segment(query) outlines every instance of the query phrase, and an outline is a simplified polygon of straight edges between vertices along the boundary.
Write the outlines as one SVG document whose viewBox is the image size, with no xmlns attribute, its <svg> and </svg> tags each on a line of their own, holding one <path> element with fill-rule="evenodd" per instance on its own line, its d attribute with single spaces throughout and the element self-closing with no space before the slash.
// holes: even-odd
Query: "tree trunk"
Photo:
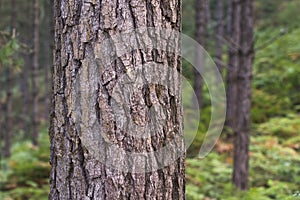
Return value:
<svg viewBox="0 0 300 200">
<path fill-rule="evenodd" d="M 226 32 L 227 36 L 231 37 L 229 36 L 231 36 L 232 26 L 232 5 L 233 7 L 232 2 L 234 0 L 227 0 L 227 14 L 226 12 L 227 17 L 226 28 Z"/>
<path fill-rule="evenodd" d="M 24 134 L 25 133 L 30 137 L 28 138 L 32 137 L 32 130 L 31 132 L 32 124 L 31 120 L 32 114 L 32 102 L 30 98 L 30 86 L 29 82 L 31 79 L 32 67 L 33 59 L 32 52 L 21 52 L 21 56 L 22 56 L 24 60 L 24 64 L 22 68 L 22 72 L 20 75 L 20 88 L 22 96 L 22 117 Z M 24 17 L 27 19 L 23 26 L 24 28 L 20 27 L 19 31 L 23 33 L 21 35 L 20 33 L 20 38 L 21 42 L 26 44 L 29 47 L 31 47 L 33 42 L 32 43 L 33 33 L 32 34 L 33 27 L 33 23 L 31 23 L 33 20 L 32 12 L 33 8 L 33 1 L 30 1 L 26 2 L 25 7 L 26 12 Z"/>
<path fill-rule="evenodd" d="M 237 120 L 237 125 L 235 133 L 234 152 L 234 161 L 233 182 L 239 189 L 244 190 L 248 190 L 248 174 L 249 152 L 249 144 L 250 126 L 251 122 L 250 118 L 251 106 L 251 90 L 252 68 L 254 57 L 254 39 L 253 41 L 254 33 L 253 35 L 254 25 L 253 0 L 243 0 L 242 3 L 242 13 L 241 20 L 242 18 L 241 29 L 241 36 L 240 67 L 238 73 L 238 79 Z"/>
<path fill-rule="evenodd" d="M 221 0 L 217 1 L 216 16 L 217 21 L 216 32 L 217 36 L 216 45 L 216 49 L 215 58 L 217 61 L 217 66 L 219 71 L 222 72 L 222 63 L 223 45 L 223 39 L 224 25 L 223 20 L 224 6 L 224 2 Z"/>
<path fill-rule="evenodd" d="M 39 121 L 39 112 L 38 105 L 39 107 L 38 96 L 38 90 L 39 92 L 38 85 L 39 65 L 38 58 L 39 60 L 39 8 L 39 0 L 35 0 L 34 3 L 34 38 L 33 45 L 34 43 L 33 55 L 33 59 L 32 80 L 32 97 L 33 105 L 32 103 L 33 109 L 32 117 L 33 127 L 32 140 L 34 145 L 38 145 Z"/>
<path fill-rule="evenodd" d="M 11 146 L 12 128 L 12 97 L 11 84 L 12 86 L 11 72 L 9 66 L 6 70 L 6 104 L 5 123 L 5 136 L 4 134 L 5 148 L 4 155 L 6 158 L 10 157 L 11 152 L 10 151 Z"/>
<path fill-rule="evenodd" d="M 0 115 L 0 140 L 3 141 L 4 141 L 5 137 L 5 132 L 4 128 L 6 128 L 2 125 L 4 125 L 4 122 L 3 117 L 6 117 L 2 115 L 1 117 Z M 2 156 L 4 156 L 4 149 L 2 145 L 0 143 L 0 158 L 2 161 Z M 1 113 L 5 113 L 5 109 L 3 104 L 2 103 L 1 101 L 0 103 L 0 111 Z M 2 14 L 2 0 L 0 0 L 0 15 L 1 19 L 3 17 Z M 1 62 L 0 65 L 0 69 L 4 68 L 3 67 Z"/>
<path fill-rule="evenodd" d="M 231 46 L 229 46 L 229 63 L 228 61 L 229 68 L 227 72 L 227 81 L 226 79 L 227 86 L 226 90 L 227 98 L 227 107 L 226 126 L 230 128 L 234 131 L 235 130 L 237 113 L 236 112 L 237 105 L 238 85 L 238 71 L 240 64 L 240 56 L 239 52 L 240 52 L 241 29 L 241 0 L 232 0 L 232 9 L 231 15 L 232 13 L 231 21 L 232 19 L 231 25 L 230 38 Z"/>
<path fill-rule="evenodd" d="M 32 117 L 31 110 L 31 105 L 30 96 L 29 83 L 30 77 L 29 72 L 32 71 L 30 64 L 32 64 L 32 55 L 28 53 L 22 53 L 22 57 L 24 58 L 24 63 L 20 79 L 20 88 L 22 95 L 22 100 L 23 106 L 22 113 L 23 127 L 24 133 L 30 134 L 29 135 L 30 138 L 31 128 L 31 115 Z M 30 42 L 26 43 L 27 44 Z"/>
<path fill-rule="evenodd" d="M 52 66 L 52 59 L 49 59 L 50 63 L 46 64 L 45 66 L 44 73 L 45 91 L 44 105 L 45 109 L 44 114 L 44 118 L 47 120 L 45 121 L 49 121 L 50 103 L 50 89 L 49 82 L 50 84 L 49 78 L 50 66 Z M 51 28 L 50 29 L 50 35 L 49 33 L 50 39 L 45 43 L 46 49 L 46 53 L 47 55 L 51 55 L 53 51 L 53 43 L 48 41 L 53 41 L 54 30 L 53 27 L 54 27 L 53 22 L 53 15 L 52 17 L 53 9 L 53 1 L 50 1 L 50 7 L 47 13 L 50 13 L 51 17 L 49 21 L 47 21 L 49 24 Z M 44 6 L 47 7 L 48 4 Z"/>
<path fill-rule="evenodd" d="M 7 66 L 6 73 L 6 104 L 5 123 L 5 136 L 4 134 L 5 147 L 4 156 L 6 157 L 10 157 L 11 151 L 10 153 L 12 134 L 12 111 L 13 113 L 12 106 L 12 85 L 13 85 L 12 81 L 12 77 L 11 68 L 14 66 Z M 11 3 L 11 30 L 10 32 L 13 39 L 14 39 L 16 30 L 16 23 L 17 15 L 16 8 L 16 4 L 15 0 L 12 0 Z"/>
<path fill-rule="evenodd" d="M 115 90 L 123 77 L 130 78 L 140 65 L 163 63 L 181 73 L 181 62 L 179 53 L 168 53 L 169 44 L 174 45 L 179 49 L 179 40 L 171 41 L 161 40 L 162 44 L 166 48 L 161 50 L 155 48 L 148 44 L 147 48 L 143 48 L 143 41 L 138 40 L 140 36 L 149 37 L 154 31 L 148 31 L 135 35 L 137 39 L 121 41 L 128 47 L 137 40 L 139 44 L 141 48 L 117 56 L 114 61 L 104 64 L 105 59 L 116 54 L 117 44 L 105 41 L 114 38 L 114 34 L 135 28 L 148 27 L 164 27 L 181 32 L 181 1 L 169 0 L 157 1 L 153 0 L 143 1 L 136 0 L 126 1 L 106 0 L 108 1 L 54 0 L 55 37 L 53 83 L 53 94 L 50 132 L 51 148 L 51 156 L 50 160 L 52 167 L 50 181 L 51 189 L 48 199 L 103 199 L 107 200 L 120 199 L 185 199 L 185 177 L 181 98 L 177 95 L 181 94 L 181 80 L 174 78 L 172 70 L 167 73 L 161 68 L 152 71 L 146 67 L 142 67 L 141 73 L 146 73 L 139 79 L 144 81 L 153 76 L 161 77 L 156 79 L 170 79 L 170 89 L 158 84 L 146 84 L 140 87 L 136 87 L 133 92 L 121 99 L 116 96 Z M 157 157 L 149 160 L 149 155 L 164 147 L 168 143 L 180 151 L 180 156 L 160 169 L 153 166 L 160 165 L 161 160 Z M 138 126 L 137 130 L 149 126 L 152 119 L 156 122 L 154 128 L 150 133 L 152 137 L 140 138 L 136 135 L 145 132 L 131 129 L 122 129 L 122 121 L 128 118 Z M 128 109 L 115 109 L 114 105 L 122 104 Z M 136 156 L 131 157 L 127 154 L 144 154 L 138 160 Z M 173 158 L 173 154 L 164 155 L 164 159 Z M 119 114 L 125 110 L 125 116 L 121 117 Z M 148 42 L 154 42 L 153 34 Z M 119 151 L 126 151 L 126 155 L 119 153 Z M 121 167 L 113 163 L 120 163 Z"/>
<path fill-rule="evenodd" d="M 205 48 L 206 33 L 207 19 L 207 8 L 209 8 L 207 0 L 197 0 L 195 5 L 196 11 L 195 22 L 196 20 L 196 27 L 195 38 L 198 43 L 204 48 Z M 199 106 L 199 110 L 201 108 L 202 104 L 202 96 L 203 80 L 201 74 L 194 67 L 194 80 L 193 87 L 195 94 L 196 98 L 194 103 L 196 108 Z M 202 49 L 197 49 L 196 47 L 195 57 L 196 61 L 196 65 L 200 71 L 203 69 L 204 61 L 204 57 L 202 54 Z"/>
<path fill-rule="evenodd" d="M 5 114 L 6 112 L 4 103 L 0 102 L 0 112 L 3 113 L 0 117 L 0 139 L 1 141 L 5 141 L 5 125 L 4 127 L 5 121 Z M 0 158 L 1 160 L 4 155 L 5 149 L 5 144 L 1 143 L 0 146 Z M 0 63 L 0 67 L 3 68 L 2 63 Z"/>
<path fill-rule="evenodd" d="M 210 4 L 210 0 L 206 0 L 202 3 L 204 3 L 205 9 L 206 24 L 207 27 L 210 23 L 211 19 L 211 17 Z"/>
</svg>

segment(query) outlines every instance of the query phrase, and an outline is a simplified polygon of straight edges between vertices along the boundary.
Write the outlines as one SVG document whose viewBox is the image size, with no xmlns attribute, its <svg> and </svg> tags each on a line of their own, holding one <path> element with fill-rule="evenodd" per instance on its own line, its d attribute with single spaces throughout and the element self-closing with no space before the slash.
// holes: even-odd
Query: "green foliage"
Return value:
<svg viewBox="0 0 300 200">
<path fill-rule="evenodd" d="M 287 138 L 298 136 L 300 132 L 300 117 L 296 115 L 291 115 L 287 117 L 283 117 L 273 118 L 271 119 L 267 122 L 259 125 L 257 131 L 262 134 L 276 136 L 280 138 L 286 139 Z"/>
<path fill-rule="evenodd" d="M 300 1 L 298 0 L 292 0 L 288 1 L 283 1 L 280 12 L 278 14 L 278 21 L 283 24 L 286 25 L 288 25 L 289 28 L 292 28 L 299 27 L 299 23 L 300 19 L 299 13 Z"/>
<path fill-rule="evenodd" d="M 12 38 L 5 44 L 0 48 L 0 61 L 2 68 L 0 68 L 0 74 L 2 70 L 9 67 L 14 73 L 19 73 L 20 71 L 20 69 L 23 63 L 23 60 L 19 58 L 16 58 L 16 57 L 20 50 L 20 46 L 17 40 L 18 39 Z"/>
<path fill-rule="evenodd" d="M 300 2 L 297 0 L 290 0 L 286 1 L 280 0 L 257 0 L 255 1 L 256 19 L 256 23 L 259 28 L 264 29 L 267 27 L 281 27 L 292 28 L 299 27 L 299 23 L 300 17 L 298 13 L 298 9 L 300 5 Z"/>
<path fill-rule="evenodd" d="M 300 65 L 300 46 L 298 41 L 300 40 L 300 29 L 295 29 L 278 39 L 267 47 L 257 52 L 255 62 L 254 72 L 253 87 L 257 89 L 262 90 L 266 93 L 275 96 L 280 103 L 285 103 L 284 107 L 282 107 L 282 110 L 286 110 L 288 108 L 295 109 L 296 105 L 300 105 L 300 95 L 298 91 L 300 84 L 300 80 L 298 75 L 300 72 L 299 63 Z M 257 33 L 259 39 L 256 46 L 260 46 L 271 38 L 278 34 L 278 30 L 270 29 L 265 31 Z M 254 100 L 257 97 L 253 95 Z"/>
<path fill-rule="evenodd" d="M 185 138 L 193 139 L 192 138 L 193 135 L 196 134 L 191 145 L 190 146 L 187 151 L 187 156 L 191 158 L 196 157 L 199 153 L 200 148 L 204 140 L 208 127 L 211 117 L 211 111 L 210 107 L 206 107 L 201 110 L 200 115 L 200 120 L 199 122 L 195 120 L 193 121 L 189 121 L 185 120 L 184 123 L 184 127 Z M 197 119 L 197 117 L 192 115 L 196 115 L 199 114 L 192 109 L 185 109 L 184 112 L 185 118 L 192 119 Z M 188 118 L 187 115 L 191 115 Z"/>
<path fill-rule="evenodd" d="M 31 187 L 23 187 L 17 188 L 10 192 L 4 194 L 3 197 L 4 199 L 2 200 L 12 200 L 10 199 L 17 200 L 22 200 L 26 199 L 35 200 L 47 200 L 48 198 L 49 191 L 49 187 L 48 185 L 44 185 L 40 188 L 33 184 L 32 183 Z M 1 196 L 1 191 L 0 194 Z"/>
<path fill-rule="evenodd" d="M 274 95 L 268 94 L 266 91 L 254 89 L 252 95 L 253 96 L 252 103 L 251 114 L 252 122 L 256 123 L 260 123 L 268 121 L 269 118 L 275 116 L 281 116 L 285 114 L 290 108 L 291 104 L 288 98 L 278 99 L 278 97 Z"/>
<path fill-rule="evenodd" d="M 184 128 L 185 140 L 188 141 L 194 140 L 193 141 L 191 145 L 188 149 L 187 152 L 187 156 L 191 158 L 192 157 L 196 157 L 198 154 L 203 141 L 210 122 L 211 116 L 211 107 L 207 106 L 203 108 L 199 111 L 199 110 L 196 111 L 193 104 L 193 96 L 194 92 L 191 83 L 187 81 L 183 81 L 183 86 L 182 84 L 183 91 L 183 95 L 182 102 L 183 100 L 184 122 Z M 206 102 L 210 100 L 210 97 L 207 91 L 207 87 L 204 90 L 204 97 L 206 100 Z"/>
<path fill-rule="evenodd" d="M 286 147 L 280 144 L 276 137 L 266 136 L 256 136 L 252 138 L 251 155 L 250 164 L 251 168 L 250 172 L 252 184 L 256 186 L 263 186 L 268 188 L 269 192 L 273 191 L 270 188 L 280 185 L 283 194 L 291 193 L 296 190 L 297 190 L 300 185 L 300 178 L 299 180 L 300 170 L 298 167 L 300 163 L 299 155 L 294 149 Z M 276 190 L 279 191 L 279 188 Z M 275 183 L 277 184 L 270 184 Z"/>
<path fill-rule="evenodd" d="M 187 188 L 187 200 L 204 200 L 208 199 L 225 200 L 269 200 L 273 199 L 288 200 L 296 200 L 300 198 L 297 192 L 300 187 L 300 157 L 299 150 L 300 139 L 299 135 L 300 125 L 300 116 L 293 114 L 289 114 L 284 117 L 280 117 L 272 118 L 264 123 L 253 126 L 253 134 L 251 138 L 250 155 L 250 168 L 249 173 L 250 183 L 250 187 L 249 191 L 245 192 L 238 191 L 231 183 L 232 165 L 232 152 L 225 153 L 213 151 L 205 158 L 201 160 L 197 159 L 188 159 L 186 164 Z M 270 116 L 279 114 L 270 112 Z M 260 108 L 266 110 L 271 108 Z M 267 95 L 262 92 L 262 96 Z M 269 97 L 272 101 L 272 96 Z M 274 104 L 277 102 L 274 99 Z"/>
<path fill-rule="evenodd" d="M 186 172 L 187 176 L 187 200 L 194 200 L 218 199 L 223 200 L 257 200 L 255 199 L 264 200 L 278 199 L 287 200 L 298 200 L 296 195 L 300 185 L 300 170 L 298 166 L 300 165 L 300 155 L 293 149 L 280 144 L 280 143 L 276 137 L 255 135 L 251 139 L 252 143 L 250 151 L 250 183 L 251 187 L 249 191 L 245 192 L 238 191 L 231 183 L 232 161 L 231 155 L 224 154 L 220 154 L 213 152 L 205 158 L 201 160 L 195 159 L 188 159 L 186 164 L 187 168 Z"/>
<path fill-rule="evenodd" d="M 12 149 L 12 155 L 10 159 L 1 161 L 2 167 L 0 173 L 2 177 L 0 185 L 0 195 L 4 196 L 7 199 L 21 200 L 26 199 L 38 200 L 43 199 L 47 199 L 49 188 L 48 182 L 49 182 L 50 165 L 49 164 L 49 142 L 47 134 L 46 135 L 45 130 L 41 135 L 40 143 L 40 147 L 34 147 L 30 142 L 24 141 L 26 142 L 15 143 Z"/>
<path fill-rule="evenodd" d="M 204 197 L 216 198 L 220 196 L 223 192 L 223 187 L 225 183 L 230 183 L 231 171 L 230 164 L 224 162 L 224 157 L 215 153 L 210 153 L 206 158 L 201 160 L 197 159 L 188 159 L 186 163 L 187 168 L 186 171 L 188 184 L 188 188 L 192 188 L 191 192 L 187 189 L 187 197 L 192 200 L 193 199 L 204 199 Z M 204 195 L 203 198 L 196 198 L 196 193 Z M 193 185 L 198 187 L 197 191 L 195 187 L 189 185 Z"/>
</svg>

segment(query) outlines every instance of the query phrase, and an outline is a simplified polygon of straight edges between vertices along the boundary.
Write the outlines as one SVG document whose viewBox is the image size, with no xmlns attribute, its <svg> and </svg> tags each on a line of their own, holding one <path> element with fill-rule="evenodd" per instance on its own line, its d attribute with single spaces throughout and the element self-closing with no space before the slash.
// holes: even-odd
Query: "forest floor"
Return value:
<svg viewBox="0 0 300 200">
<path fill-rule="evenodd" d="M 186 193 L 187 200 L 212 200 L 216 199 L 225 200 L 269 200 L 273 199 L 280 200 L 293 200 L 300 199 L 299 191 L 300 185 L 300 136 L 296 136 L 298 133 L 300 123 L 296 123 L 293 118 L 281 125 L 282 121 L 278 118 L 257 126 L 251 135 L 250 160 L 250 188 L 248 192 L 239 192 L 232 186 L 231 182 L 232 164 L 233 164 L 232 155 L 233 145 L 226 139 L 220 139 L 212 152 L 206 157 L 202 159 L 190 158 L 186 159 L 186 170 L 187 186 Z M 20 200 L 24 199 L 41 200 L 46 199 L 49 191 L 49 174 L 50 168 L 49 161 L 49 144 L 47 130 L 41 130 L 40 148 L 33 147 L 30 142 L 15 143 L 12 150 L 12 155 L 9 160 L 1 159 L 0 184 L 0 197 L 4 200 Z"/>
</svg>

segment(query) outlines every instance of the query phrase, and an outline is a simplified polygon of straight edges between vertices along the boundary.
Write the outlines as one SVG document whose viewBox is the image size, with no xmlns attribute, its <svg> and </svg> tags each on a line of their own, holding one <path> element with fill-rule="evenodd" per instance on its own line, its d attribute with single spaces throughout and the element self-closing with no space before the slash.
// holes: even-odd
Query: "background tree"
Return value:
<svg viewBox="0 0 300 200">
<path fill-rule="evenodd" d="M 223 63 L 222 60 L 223 51 L 224 29 L 224 1 L 219 1 L 221 0 L 217 1 L 216 12 L 216 22 L 217 20 L 216 33 L 217 37 L 216 38 L 216 44 L 215 57 L 217 66 L 220 72 L 222 72 L 222 67 L 223 67 L 221 63 Z"/>
<path fill-rule="evenodd" d="M 227 107 L 226 126 L 230 127 L 233 131 L 235 130 L 237 113 L 236 110 L 237 106 L 238 84 L 238 70 L 240 66 L 240 58 L 239 51 L 240 53 L 241 35 L 241 18 L 242 12 L 241 1 L 237 0 L 232 0 L 232 5 L 229 7 L 232 7 L 232 13 L 230 25 L 231 29 L 230 32 L 229 54 L 228 68 L 226 80 Z"/>
<path fill-rule="evenodd" d="M 40 8 L 39 4 L 39 0 L 35 0 L 34 3 L 34 31 L 33 35 L 34 37 L 33 45 L 34 43 L 33 51 L 32 80 L 32 102 L 33 110 L 32 114 L 33 130 L 32 138 L 33 140 L 33 144 L 36 145 L 38 144 L 38 135 L 39 129 L 38 131 L 39 123 L 39 108 L 38 110 L 39 102 L 38 82 L 39 68 L 39 25 L 40 21 L 39 19 L 40 17 L 39 12 Z"/>
<path fill-rule="evenodd" d="M 252 72 L 252 68 L 254 57 L 254 19 L 253 4 L 253 0 L 246 0 L 241 2 L 241 25 L 240 32 L 239 58 L 240 58 L 238 71 L 237 84 L 238 88 L 237 105 L 236 116 L 237 114 L 236 123 L 235 135 L 234 150 L 234 159 L 233 178 L 233 182 L 239 189 L 248 190 L 249 147 L 250 129 L 251 122 L 250 118 L 251 106 L 251 88 Z"/>
<path fill-rule="evenodd" d="M 32 12 L 33 8 L 33 1 L 28 1 L 26 5 L 24 5 L 26 12 L 24 12 L 24 17 L 20 19 L 20 29 L 21 30 L 17 29 L 24 34 L 20 34 L 20 40 L 25 44 L 27 44 L 30 49 L 21 52 L 21 55 L 24 60 L 24 64 L 22 68 L 22 72 L 20 78 L 20 90 L 22 97 L 22 109 L 21 113 L 22 113 L 23 131 L 29 135 L 32 136 L 32 130 L 31 132 L 32 124 L 32 111 L 31 106 L 32 108 L 30 89 L 31 83 L 30 85 L 32 66 L 33 61 L 32 58 L 33 58 L 32 53 L 33 51 L 31 47 L 33 42 L 32 40 L 33 36 L 33 16 Z"/>
<path fill-rule="evenodd" d="M 13 83 L 12 76 L 12 70 L 13 66 L 8 66 L 6 68 L 6 95 L 6 105 L 5 124 L 5 153 L 5 157 L 9 157 L 11 153 L 10 151 L 11 145 L 12 135 L 12 131 L 10 127 L 12 126 L 12 87 Z M 11 0 L 11 10 L 12 8 L 11 17 L 11 23 L 10 32 L 12 39 L 15 39 L 16 29 L 16 20 L 17 16 L 16 7 L 17 6 L 15 0 Z M 11 64 L 13 65 L 13 63 L 9 63 Z"/>
<path fill-rule="evenodd" d="M 195 39 L 204 49 L 206 46 L 206 39 L 207 27 L 209 4 L 207 0 L 198 0 L 196 1 L 195 2 L 195 11 L 196 9 L 195 16 L 195 20 L 196 24 L 195 29 L 196 27 L 195 35 Z M 201 75 L 194 67 L 194 79 L 193 88 L 197 99 L 193 100 L 197 103 L 195 105 L 199 104 L 199 109 L 200 109 L 203 102 L 202 93 L 203 93 L 202 88 L 203 90 L 203 80 Z M 201 70 L 204 66 L 204 58 L 201 53 L 202 51 L 201 49 L 197 49 L 195 53 L 196 64 Z"/>
</svg>

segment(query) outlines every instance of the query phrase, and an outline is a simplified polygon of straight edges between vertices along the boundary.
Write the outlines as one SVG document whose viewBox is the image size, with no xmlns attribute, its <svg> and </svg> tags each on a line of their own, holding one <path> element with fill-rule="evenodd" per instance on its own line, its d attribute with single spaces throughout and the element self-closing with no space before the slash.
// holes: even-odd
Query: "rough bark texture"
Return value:
<svg viewBox="0 0 300 200">
<path fill-rule="evenodd" d="M 38 98 L 38 82 L 39 64 L 38 60 L 39 56 L 39 9 L 39 0 L 35 0 L 34 3 L 34 42 L 33 40 L 34 47 L 33 52 L 33 56 L 32 83 L 32 103 L 33 108 L 32 117 L 33 128 L 32 139 L 34 145 L 38 145 L 38 137 L 39 129 L 38 131 L 39 125 L 39 119 Z"/>
<path fill-rule="evenodd" d="M 240 63 L 240 67 L 238 71 L 238 88 L 237 111 L 237 126 L 235 131 L 234 154 L 234 161 L 233 182 L 239 189 L 244 190 L 248 190 L 248 180 L 249 146 L 250 127 L 251 119 L 250 121 L 251 101 L 251 90 L 252 68 L 254 57 L 254 44 L 253 40 L 254 34 L 253 35 L 254 25 L 253 0 L 243 0 L 242 3 L 242 13 L 241 17 L 242 21 L 241 26 L 241 40 Z"/>
<path fill-rule="evenodd" d="M 226 81 L 227 85 L 226 89 L 227 99 L 227 107 L 226 126 L 230 128 L 234 131 L 235 130 L 237 115 L 236 110 L 237 106 L 238 84 L 238 70 L 240 66 L 240 60 L 241 28 L 241 0 L 232 0 L 232 10 L 230 38 L 230 42 L 231 46 L 229 46 L 229 59 L 228 63 L 229 67 L 227 74 L 227 79 Z"/>
<path fill-rule="evenodd" d="M 53 200 L 80 199 L 114 200 L 121 199 L 155 199 L 168 200 L 185 199 L 185 179 L 184 154 L 169 165 L 161 169 L 145 173 L 138 173 L 124 172 L 107 166 L 104 162 L 116 157 L 115 152 L 111 152 L 109 148 L 112 143 L 129 152 L 151 152 L 160 148 L 175 135 L 182 136 L 182 118 L 181 99 L 174 93 L 180 93 L 181 84 L 179 80 L 172 80 L 172 89 L 150 85 L 144 88 L 138 88 L 129 99 L 130 116 L 136 124 L 147 124 L 147 114 L 152 106 L 155 110 L 158 105 L 165 109 L 165 118 L 156 117 L 161 120 L 162 126 L 158 126 L 152 137 L 142 139 L 134 137 L 131 133 L 118 128 L 115 114 L 112 107 L 113 97 L 113 89 L 119 77 L 129 73 L 139 65 L 149 62 L 164 63 L 176 70 L 181 71 L 181 63 L 180 56 L 173 53 L 166 53 L 167 49 L 163 50 L 150 49 L 146 51 L 142 50 L 135 50 L 120 57 L 110 65 L 94 64 L 94 60 L 102 59 L 98 52 L 103 40 L 110 38 L 118 32 L 146 26 L 152 27 L 161 26 L 180 31 L 181 23 L 181 1 L 173 0 L 132 0 L 128 1 L 122 0 L 54 0 L 55 35 L 53 83 L 53 95 L 50 133 L 51 147 L 51 161 L 52 168 L 50 180 L 51 188 L 49 199 Z M 104 158 L 101 162 L 85 144 L 82 138 L 92 137 L 92 134 L 105 136 L 99 139 L 99 155 Z M 162 78 L 169 78 L 168 74 L 158 70 L 153 73 Z M 106 53 L 113 51 L 113 47 L 107 47 Z M 136 162 L 136 160 L 131 161 L 121 157 L 124 162 Z"/>
<path fill-rule="evenodd" d="M 195 38 L 198 43 L 204 48 L 205 48 L 206 33 L 207 19 L 207 15 L 208 1 L 206 0 L 197 0 L 195 5 L 196 11 L 195 22 L 196 20 L 196 27 Z M 195 100 L 198 104 L 200 109 L 201 108 L 202 102 L 202 97 L 203 79 L 199 72 L 194 68 L 194 79 L 193 88 L 197 99 Z M 202 69 L 204 64 L 204 58 L 202 49 L 196 49 L 196 57 L 195 55 L 196 63 L 195 61 L 196 65 L 199 69 Z"/>
</svg>

